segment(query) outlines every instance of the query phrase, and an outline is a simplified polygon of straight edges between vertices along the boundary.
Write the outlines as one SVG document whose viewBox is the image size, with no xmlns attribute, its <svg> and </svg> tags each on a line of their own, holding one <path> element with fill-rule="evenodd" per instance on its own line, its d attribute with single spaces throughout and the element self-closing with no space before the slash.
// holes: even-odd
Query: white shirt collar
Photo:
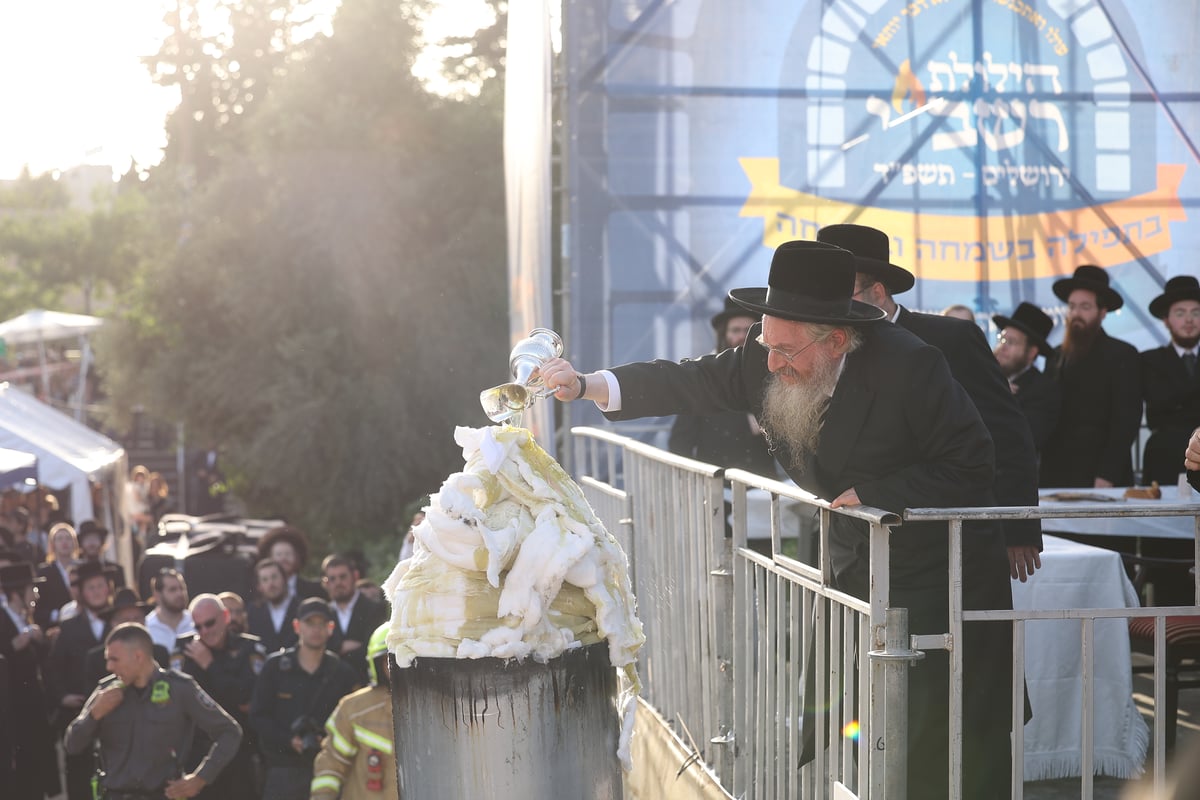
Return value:
<svg viewBox="0 0 1200 800">
<path fill-rule="evenodd" d="M 1172 342 L 1172 346 L 1175 350 L 1177 354 L 1182 358 L 1186 354 L 1190 353 L 1194 355 L 1197 353 L 1197 348 L 1186 349 L 1174 342 Z"/>
</svg>

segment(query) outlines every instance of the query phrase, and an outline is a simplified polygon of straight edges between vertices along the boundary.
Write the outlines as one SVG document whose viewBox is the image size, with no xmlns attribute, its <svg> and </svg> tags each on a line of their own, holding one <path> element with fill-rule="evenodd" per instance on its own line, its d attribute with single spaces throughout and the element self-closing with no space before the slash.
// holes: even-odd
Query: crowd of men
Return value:
<svg viewBox="0 0 1200 800">
<path fill-rule="evenodd" d="M 152 602 L 143 602 L 117 567 L 102 557 L 108 532 L 93 522 L 58 523 L 48 531 L 46 560 L 37 566 L 13 550 L 0 551 L 0 779 L 4 798 L 31 800 L 63 794 L 67 800 L 91 800 L 97 787 L 111 800 L 152 797 L 281 798 L 379 796 L 380 787 L 395 787 L 388 701 L 385 727 L 378 710 L 388 689 L 385 674 L 387 609 L 377 586 L 361 578 L 359 565 L 350 557 L 332 553 L 321 561 L 319 584 L 300 575 L 307 558 L 307 538 L 298 528 L 284 525 L 268 531 L 259 542 L 254 597 L 244 598 L 233 592 L 189 594 L 186 578 L 174 568 L 163 568 L 151 578 Z M 65 767 L 60 773 L 57 746 L 62 748 Z M 364 701 L 376 718 L 362 716 Z"/>
</svg>

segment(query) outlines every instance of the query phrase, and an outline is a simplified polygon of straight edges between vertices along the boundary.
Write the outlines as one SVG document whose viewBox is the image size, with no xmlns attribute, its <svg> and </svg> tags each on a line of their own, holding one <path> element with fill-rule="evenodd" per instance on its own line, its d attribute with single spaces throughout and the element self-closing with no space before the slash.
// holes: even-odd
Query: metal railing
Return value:
<svg viewBox="0 0 1200 800">
<path fill-rule="evenodd" d="M 952 641 L 960 641 L 963 623 L 991 621 L 1013 622 L 1013 661 L 1012 706 L 1014 720 L 1023 715 L 1023 688 L 1025 677 L 1025 627 L 1028 622 L 1042 620 L 1079 620 L 1082 674 L 1081 730 L 1082 736 L 1081 799 L 1090 800 L 1094 795 L 1094 724 L 1095 720 L 1094 677 L 1096 664 L 1093 658 L 1096 620 L 1150 618 L 1155 620 L 1153 668 L 1156 712 L 1154 716 L 1152 777 L 1154 796 L 1163 796 L 1166 784 L 1166 715 L 1158 711 L 1165 695 L 1166 634 L 1165 627 L 1167 617 L 1197 615 L 1197 606 L 1104 609 L 962 610 L 961 536 L 963 522 L 975 520 L 1104 518 L 1135 519 L 1153 517 L 1184 516 L 1194 518 L 1194 562 L 1200 565 L 1200 516 L 1195 505 L 1170 504 L 1121 510 L 1109 504 L 1085 504 L 1074 508 L 1006 507 L 977 508 L 907 509 L 903 515 L 904 521 L 947 522 L 951 550 L 950 615 L 948 626 Z M 950 742 L 962 742 L 962 654 L 951 648 Z M 1017 800 L 1023 798 L 1023 726 L 1014 724 L 1012 773 L 1013 797 Z M 950 800 L 961 798 L 961 786 L 951 774 Z M 1196 602 L 1200 606 L 1200 569 L 1196 569 L 1194 590 Z M 913 646 L 936 647 L 931 637 L 922 637 Z M 961 763 L 961 749 L 952 758 L 951 763 Z"/>
<path fill-rule="evenodd" d="M 1025 624 L 1040 620 L 1078 620 L 1083 669 L 1081 798 L 1093 798 L 1094 646 L 1096 620 L 1152 617 L 1155 621 L 1154 690 L 1157 705 L 1165 695 L 1166 617 L 1197 614 L 1195 606 L 1103 609 L 962 610 L 962 524 L 974 520 L 1109 517 L 1190 516 L 1200 522 L 1195 505 L 1168 504 L 1124 510 L 1107 503 L 1081 506 L 907 509 L 903 521 L 946 521 L 950 554 L 949 613 L 944 634 L 908 636 L 904 609 L 889 609 L 888 534 L 901 518 L 876 509 L 831 510 L 828 504 L 791 485 L 685 459 L 602 429 L 572 429 L 579 482 L 598 514 L 629 554 L 633 583 L 647 635 L 640 665 L 645 684 L 644 696 L 707 765 L 728 793 L 739 798 L 825 797 L 838 783 L 858 797 L 902 798 L 905 790 L 905 713 L 908 662 L 919 650 L 948 649 L 951 758 L 947 776 L 951 798 L 961 797 L 962 660 L 952 643 L 961 641 L 963 625 L 987 621 L 1012 621 L 1014 658 L 1011 707 L 1014 721 L 1024 716 Z M 829 523 L 834 513 L 862 519 L 871 527 L 872 595 L 866 602 L 834 590 L 828 562 Z M 819 522 L 819 568 L 784 553 L 782 507 L 797 503 L 816 509 Z M 752 489 L 769 495 L 770 546 L 765 554 L 748 547 L 747 498 Z M 1156 713 L 1153 730 L 1153 785 L 1160 792 L 1166 781 L 1165 714 Z M 1021 724 L 1013 725 L 1013 797 L 1023 798 L 1023 733 Z M 817 756 L 802 767 L 805 716 Z M 1194 554 L 1200 564 L 1199 535 Z"/>
<path fill-rule="evenodd" d="M 862 796 L 902 798 L 905 784 L 905 697 L 908 637 L 903 614 L 887 614 L 887 537 L 898 516 L 865 507 L 837 511 L 795 487 L 736 470 L 723 471 L 602 430 L 574 428 L 576 477 L 598 515 L 630 555 L 632 578 L 647 639 L 640 658 L 645 696 L 733 796 L 748 798 L 826 797 L 835 782 Z M 834 590 L 826 556 L 829 522 L 834 513 L 861 519 L 871 527 L 871 552 L 884 573 L 869 603 Z M 779 520 L 781 499 L 819 508 L 823 567 L 818 569 L 782 554 Z M 746 490 L 770 492 L 774 548 L 768 556 L 747 547 Z M 805 718 L 812 727 L 813 760 L 802 766 Z M 732 484 L 732 527 L 727 532 L 724 482 Z M 859 657 L 870 655 L 870 668 L 858 670 Z M 807 715 L 803 704 L 806 694 L 811 706 Z"/>
</svg>

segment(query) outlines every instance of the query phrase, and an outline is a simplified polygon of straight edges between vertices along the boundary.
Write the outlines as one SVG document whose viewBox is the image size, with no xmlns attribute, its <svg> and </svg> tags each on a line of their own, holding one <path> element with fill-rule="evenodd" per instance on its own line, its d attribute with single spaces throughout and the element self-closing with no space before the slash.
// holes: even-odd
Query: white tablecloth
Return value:
<svg viewBox="0 0 1200 800">
<path fill-rule="evenodd" d="M 1025 781 L 1080 776 L 1082 763 L 1081 738 L 1082 687 L 1081 622 L 1076 620 L 1040 620 L 1026 623 L 1026 679 L 1034 716 L 1024 729 L 1024 775 Z M 1124 619 L 1096 620 L 1094 632 L 1095 774 L 1127 778 L 1141 774 L 1150 734 L 1132 699 L 1131 657 L 1127 624 Z M 1042 568 L 1025 584 L 1013 580 L 1014 609 L 1127 608 L 1139 606 L 1138 598 L 1123 569 L 1118 553 L 1045 535 Z"/>
<path fill-rule="evenodd" d="M 1039 506 L 1046 509 L 1059 508 L 1083 509 L 1089 508 L 1111 509 L 1111 513 L 1135 516 L 1078 518 L 1047 518 L 1043 520 L 1043 531 L 1051 531 L 1106 536 L 1134 536 L 1158 538 L 1193 539 L 1195 534 L 1195 518 L 1190 516 L 1168 516 L 1156 517 L 1136 516 L 1139 509 L 1147 509 L 1165 505 L 1193 504 L 1200 514 L 1200 494 L 1188 487 L 1185 495 L 1181 497 L 1177 486 L 1162 487 L 1162 499 L 1123 499 L 1125 488 L 1099 489 L 1042 489 Z M 1096 495 L 1109 498 L 1111 502 L 1081 501 L 1058 501 L 1047 498 L 1048 494 L 1073 493 L 1083 495 Z"/>
</svg>

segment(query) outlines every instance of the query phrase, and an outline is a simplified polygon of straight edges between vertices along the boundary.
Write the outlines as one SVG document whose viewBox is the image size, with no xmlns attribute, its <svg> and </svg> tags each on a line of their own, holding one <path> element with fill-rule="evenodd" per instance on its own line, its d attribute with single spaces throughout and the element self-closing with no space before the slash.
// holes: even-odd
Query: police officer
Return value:
<svg viewBox="0 0 1200 800">
<path fill-rule="evenodd" d="M 312 596 L 300 603 L 293 625 L 299 644 L 271 655 L 266 662 L 256 684 L 250 710 L 250 722 L 257 735 L 266 770 L 263 798 L 271 800 L 308 800 L 313 760 L 319 748 L 325 722 L 339 700 L 360 685 L 355 671 L 325 647 L 334 629 L 333 613 L 326 601 Z"/>
<path fill-rule="evenodd" d="M 265 653 L 257 636 L 236 633 L 230 626 L 230 616 L 217 594 L 200 594 L 192 600 L 188 611 L 196 630 L 177 639 L 172 659 L 173 667 L 192 676 L 201 687 L 246 730 L 250 704 L 256 679 L 265 661 Z M 223 800 L 249 800 L 255 796 L 252 759 L 253 749 L 250 735 L 245 735 L 235 758 L 216 780 L 202 791 L 199 797 Z M 207 741 L 198 736 L 193 745 L 189 765 L 197 764 L 207 750 Z"/>
<path fill-rule="evenodd" d="M 314 763 L 314 775 L 311 787 L 311 800 L 367 800 L 397 797 L 397 774 L 393 740 L 394 736 L 390 690 L 387 668 L 387 650 L 386 639 L 389 623 L 384 623 L 375 630 L 366 647 L 367 667 L 371 685 L 344 697 L 326 723 L 327 738 Z"/>
<path fill-rule="evenodd" d="M 164 795 L 168 798 L 192 798 L 233 759 L 241 740 L 241 728 L 189 675 L 161 669 L 153 660 L 153 641 L 144 625 L 128 622 L 113 629 L 105 640 L 107 665 L 113 675 L 103 681 L 89 697 L 79 715 L 68 726 L 64 747 L 68 753 L 79 754 L 91 747 L 93 740 L 99 739 L 102 773 L 99 778 L 107 800 L 131 800 Z M 181 761 L 196 726 L 214 742 L 204 760 L 195 771 L 184 773 Z"/>
</svg>

